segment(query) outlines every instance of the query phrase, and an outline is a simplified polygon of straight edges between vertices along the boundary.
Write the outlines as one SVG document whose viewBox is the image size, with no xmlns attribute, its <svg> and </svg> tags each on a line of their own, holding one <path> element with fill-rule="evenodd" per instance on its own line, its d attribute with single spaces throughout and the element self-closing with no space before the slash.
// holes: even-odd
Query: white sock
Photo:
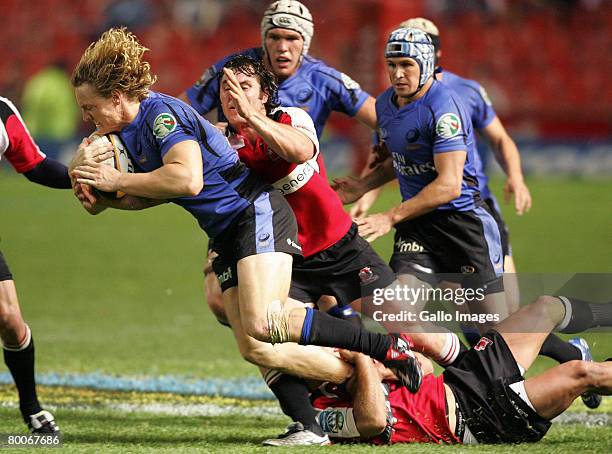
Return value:
<svg viewBox="0 0 612 454">
<path fill-rule="evenodd" d="M 446 335 L 446 340 L 444 345 L 440 352 L 439 356 L 435 361 L 441 366 L 447 366 L 455 361 L 460 351 L 460 342 L 457 335 L 449 331 Z"/>
</svg>

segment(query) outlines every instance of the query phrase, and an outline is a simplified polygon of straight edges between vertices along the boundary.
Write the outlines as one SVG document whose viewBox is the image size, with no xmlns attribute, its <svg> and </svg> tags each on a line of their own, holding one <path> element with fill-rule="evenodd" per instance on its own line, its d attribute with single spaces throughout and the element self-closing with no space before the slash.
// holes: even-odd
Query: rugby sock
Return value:
<svg viewBox="0 0 612 454">
<path fill-rule="evenodd" d="M 313 432 L 319 436 L 323 436 L 324 434 L 316 418 L 317 412 L 312 406 L 309 397 L 309 391 L 306 382 L 302 379 L 291 375 L 282 374 L 272 383 L 268 385 L 278 400 L 284 414 L 291 418 L 295 422 L 301 422 L 306 430 Z"/>
<path fill-rule="evenodd" d="M 34 370 L 35 355 L 34 342 L 29 328 L 26 324 L 26 336 L 21 345 L 15 348 L 4 346 L 4 360 L 13 378 L 18 391 L 20 406 L 20 410 L 24 418 L 41 411 L 42 409 L 37 398 Z"/>
<path fill-rule="evenodd" d="M 300 344 L 306 345 L 310 344 L 315 345 L 341 348 L 349 350 L 361 352 L 381 361 L 385 359 L 387 351 L 391 345 L 392 341 L 391 337 L 382 334 L 370 332 L 354 325 L 350 322 L 345 320 L 335 318 L 325 313 L 308 308 L 301 335 Z"/>
<path fill-rule="evenodd" d="M 467 349 L 455 333 L 449 332 L 446 335 L 445 343 L 438 356 L 435 360 L 440 366 L 445 367 L 453 365 L 456 361 L 462 357 L 463 353 L 467 352 Z"/>
<path fill-rule="evenodd" d="M 554 334 L 550 334 L 543 343 L 540 351 L 540 355 L 546 356 L 555 360 L 560 363 L 564 363 L 573 360 L 578 360 L 582 359 L 582 355 L 579 349 L 571 344 L 563 340 Z"/>
<path fill-rule="evenodd" d="M 556 330 L 564 333 L 573 334 L 581 332 L 593 327 L 604 326 L 612 326 L 612 303 L 598 304 L 593 304 L 574 298 L 570 298 L 563 296 L 557 296 L 563 304 L 565 308 L 565 317 L 557 326 Z"/>
<path fill-rule="evenodd" d="M 334 317 L 350 321 L 350 322 L 359 327 L 363 327 L 362 321 L 360 315 L 348 305 L 341 307 L 338 305 L 336 305 L 327 311 L 328 314 Z"/>
</svg>

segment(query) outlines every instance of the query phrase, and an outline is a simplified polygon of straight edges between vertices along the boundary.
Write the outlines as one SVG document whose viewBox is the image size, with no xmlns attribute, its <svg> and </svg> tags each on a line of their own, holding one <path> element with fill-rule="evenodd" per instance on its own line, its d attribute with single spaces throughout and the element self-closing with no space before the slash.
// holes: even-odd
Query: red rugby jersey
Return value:
<svg viewBox="0 0 612 454">
<path fill-rule="evenodd" d="M 319 152 L 319 146 L 313 122 L 307 113 L 301 109 L 291 107 L 287 108 L 283 107 L 276 110 L 271 116 L 275 121 L 292 126 L 307 135 L 315 145 L 316 150 L 313 158 L 302 164 L 289 163 L 280 157 L 260 138 L 252 145 L 240 135 L 231 135 L 230 142 L 237 151 L 241 160 L 265 181 L 271 184 L 285 196 L 296 216 L 298 227 L 298 237 L 303 249 L 304 257 L 311 256 L 328 248 L 341 239 L 348 231 L 352 223 L 350 216 L 344 210 L 341 201 L 328 182 L 322 157 Z"/>
<path fill-rule="evenodd" d="M 9 99 L 0 97 L 0 159 L 4 156 L 15 169 L 19 173 L 27 172 L 44 160 L 46 156 L 37 146 L 28 131 L 26 126 L 17 109 Z"/>
<path fill-rule="evenodd" d="M 451 431 L 447 419 L 445 401 L 446 397 L 442 376 L 436 377 L 432 374 L 424 376 L 420 390 L 415 394 L 410 393 L 407 389 L 396 382 L 385 382 L 389 390 L 387 397 L 391 412 L 393 421 L 390 443 L 441 443 L 452 444 L 460 442 Z M 313 406 L 320 411 L 319 422 L 328 435 L 337 441 L 346 440 L 353 440 L 360 437 L 354 421 L 350 396 L 343 392 L 334 393 L 328 385 L 326 390 L 313 393 Z M 376 444 L 382 444 L 381 437 L 374 437 L 370 442 Z"/>
</svg>

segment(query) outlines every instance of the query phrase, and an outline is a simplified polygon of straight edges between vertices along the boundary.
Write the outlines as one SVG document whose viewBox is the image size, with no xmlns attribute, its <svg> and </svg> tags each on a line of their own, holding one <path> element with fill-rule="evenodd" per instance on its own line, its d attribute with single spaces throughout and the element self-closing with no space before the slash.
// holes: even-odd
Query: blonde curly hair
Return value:
<svg viewBox="0 0 612 454">
<path fill-rule="evenodd" d="M 103 33 L 101 37 L 87 48 L 76 67 L 70 81 L 75 88 L 87 83 L 91 84 L 101 96 L 109 98 L 113 90 L 118 90 L 133 99 L 142 100 L 146 98 L 150 87 L 156 81 L 157 77 L 151 73 L 150 63 L 142 60 L 144 53 L 149 50 L 138 42 L 136 36 L 123 28 L 112 28 Z"/>
</svg>

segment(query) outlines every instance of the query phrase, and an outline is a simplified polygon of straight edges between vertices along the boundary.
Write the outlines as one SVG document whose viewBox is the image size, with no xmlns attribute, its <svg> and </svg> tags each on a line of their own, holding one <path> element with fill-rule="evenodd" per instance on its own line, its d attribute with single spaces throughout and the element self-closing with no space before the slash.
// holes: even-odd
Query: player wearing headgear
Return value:
<svg viewBox="0 0 612 454">
<path fill-rule="evenodd" d="M 374 104 L 374 99 L 361 89 L 358 83 L 345 74 L 312 57 L 308 53 L 314 31 L 313 18 L 304 4 L 294 0 L 279 0 L 271 3 L 264 13 L 261 23 L 261 31 L 262 43 L 261 47 L 246 49 L 224 58 L 206 70 L 198 81 L 179 97 L 189 102 L 199 113 L 204 114 L 216 109 L 221 119 L 222 111 L 219 101 L 219 75 L 225 63 L 235 55 L 242 54 L 264 62 L 265 66 L 279 79 L 278 93 L 280 105 L 290 107 L 298 107 L 307 111 L 313 120 L 319 138 L 330 115 L 334 110 L 355 117 L 373 130 L 376 123 Z"/>
<path fill-rule="evenodd" d="M 400 281 L 412 286 L 427 282 L 435 286 L 439 280 L 438 273 L 456 273 L 452 278 L 466 287 L 483 291 L 486 299 L 480 311 L 505 316 L 505 311 L 502 275 L 503 265 L 499 231 L 493 217 L 482 207 L 474 163 L 475 147 L 471 121 L 457 94 L 434 79 L 434 47 L 428 35 L 421 30 L 400 28 L 390 33 L 385 52 L 389 76 L 392 86 L 377 98 L 376 107 L 380 134 L 392 156 L 367 177 L 336 179 L 338 190 L 345 204 L 356 200 L 368 191 L 394 178 L 398 178 L 403 202 L 387 211 L 357 220 L 361 233 L 371 241 L 395 228 L 395 241 L 391 264 Z"/>
<path fill-rule="evenodd" d="M 409 19 L 401 23 L 401 27 L 412 27 L 424 31 L 432 40 L 435 52 L 436 78 L 458 94 L 466 109 L 474 127 L 490 144 L 496 158 L 507 176 L 504 189 L 507 201 L 512 194 L 517 214 L 524 214 L 531 206 L 531 198 L 529 190 L 525 184 L 521 168 L 521 162 L 518 149 L 496 114 L 491 101 L 484 88 L 476 81 L 464 78 L 441 67 L 439 61 L 442 55 L 439 30 L 432 21 L 421 17 Z M 515 312 L 519 306 L 519 291 L 512 251 L 509 241 L 509 232 L 501 214 L 500 206 L 488 185 L 488 177 L 485 172 L 480 153 L 475 154 L 475 163 L 481 196 L 497 223 L 500 231 L 504 256 L 504 285 L 510 312 Z M 567 342 L 552 334 L 543 342 L 541 354 L 551 357 L 561 363 L 576 359 L 587 359 L 591 357 L 588 345 L 584 339 L 575 338 Z M 601 396 L 589 393 L 582 396 L 583 403 L 591 408 L 597 408 L 601 402 Z M 481 336 L 476 331 L 469 340 L 473 345 Z"/>
<path fill-rule="evenodd" d="M 0 341 L 3 347 L 4 360 L 15 382 L 19 397 L 19 407 L 25 422 L 33 433 L 59 433 L 59 429 L 51 413 L 42 409 L 37 396 L 34 371 L 35 361 L 34 343 L 30 328 L 23 320 L 12 274 L 0 250 Z M 10 100 L 0 96 L 0 158 L 5 157 L 18 173 L 25 175 L 31 181 L 51 188 L 70 189 L 71 185 L 66 166 L 46 156 L 38 147 L 30 135 L 22 118 L 17 109 Z"/>
<path fill-rule="evenodd" d="M 418 370 L 418 364 L 402 336 L 373 333 L 327 314 L 292 306 L 288 299 L 293 255 L 301 255 L 295 218 L 284 197 L 273 187 L 264 183 L 243 164 L 224 136 L 192 108 L 178 99 L 149 90 L 155 79 L 142 55 L 148 50 L 127 30 L 114 28 L 107 31 L 86 50 L 74 71 L 71 79 L 84 120 L 95 124 L 99 135 L 114 132 L 119 135 L 134 164 L 135 173 L 122 173 L 101 161 L 113 155 L 109 145 L 97 140 L 81 146 L 71 164 L 76 183 L 108 192 L 121 191 L 127 195 L 119 200 L 94 197 L 86 186 L 80 188 L 79 198 L 89 212 L 96 214 L 106 207 L 131 210 L 146 208 L 169 200 L 190 212 L 214 242 L 219 262 L 227 265 L 225 278 L 233 284 L 223 292 L 224 306 L 235 308 L 239 314 L 233 329 L 258 340 L 266 348 L 273 349 L 276 354 L 264 356 L 255 351 L 247 359 L 263 367 L 276 368 L 291 373 L 317 375 L 329 372 L 329 362 L 322 364 L 309 349 L 299 349 L 294 343 L 306 345 L 338 346 L 365 352 L 384 361 L 390 361 L 405 373 L 407 387 L 419 385 L 409 380 Z M 280 148 L 313 147 L 306 137 L 296 142 L 289 133 L 281 136 Z M 269 127 L 292 128 L 261 117 L 261 121 Z M 336 364 L 336 373 L 346 371 L 342 365 Z"/>
</svg>

